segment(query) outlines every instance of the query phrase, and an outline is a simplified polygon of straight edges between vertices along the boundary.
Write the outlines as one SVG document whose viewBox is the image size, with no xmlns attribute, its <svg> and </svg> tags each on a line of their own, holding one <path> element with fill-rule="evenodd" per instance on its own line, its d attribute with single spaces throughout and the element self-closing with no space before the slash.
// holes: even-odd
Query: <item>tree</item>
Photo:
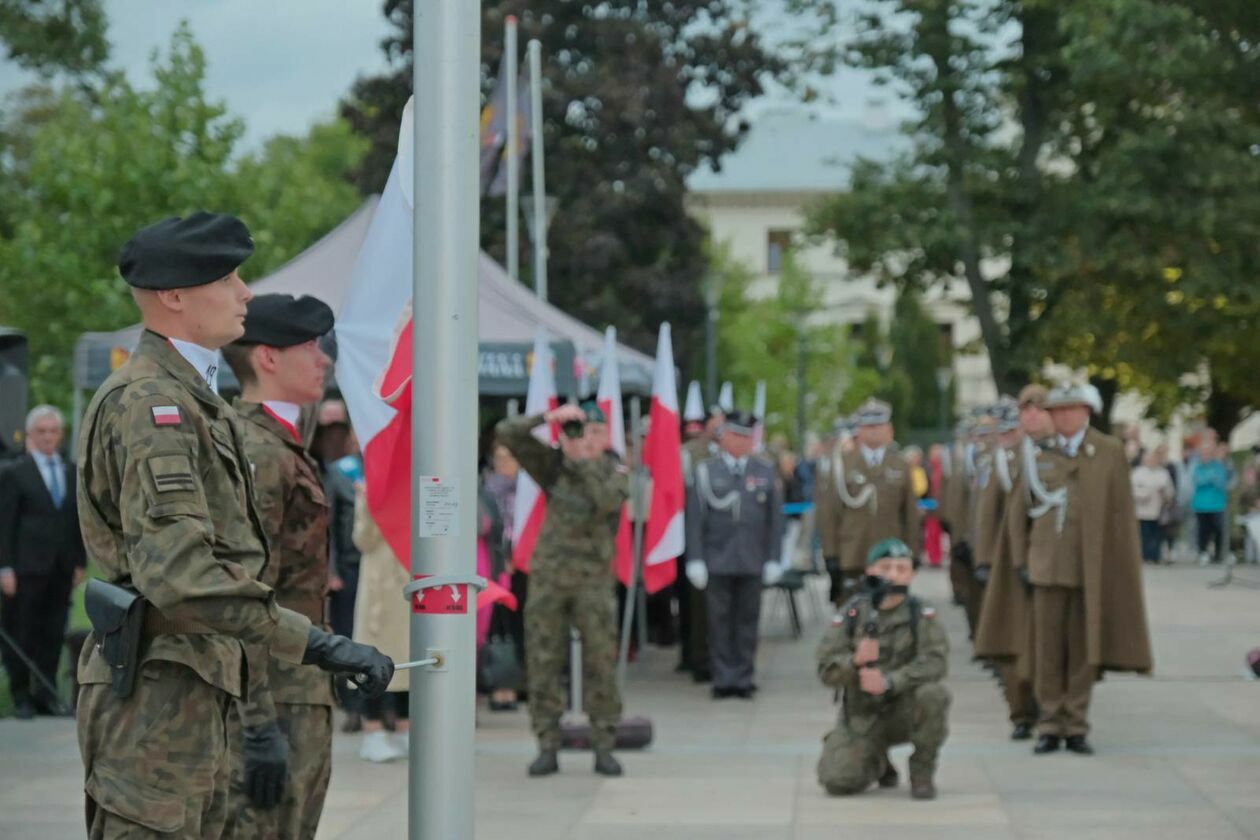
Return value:
<svg viewBox="0 0 1260 840">
<path fill-rule="evenodd" d="M 32 394 L 36 401 L 69 403 L 71 350 L 81 332 L 116 330 L 136 321 L 138 315 L 115 266 L 120 245 L 140 227 L 164 217 L 206 208 L 235 213 L 248 221 L 258 250 L 242 272 L 252 277 L 287 260 L 351 212 L 360 199 L 343 174 L 361 158 L 364 145 L 343 125 L 317 126 L 306 140 L 278 139 L 234 165 L 233 158 L 244 126 L 204 93 L 205 59 L 186 27 L 174 34 L 168 51 L 153 61 L 154 87 L 139 89 L 115 73 L 88 97 L 79 87 L 43 88 L 27 98 L 37 104 L 11 116 L 3 135 L 14 139 L 3 172 L 5 180 L 0 216 L 10 221 L 7 229 L 0 229 L 0 322 L 24 329 L 30 338 Z"/>
<path fill-rule="evenodd" d="M 549 242 L 551 302 L 595 326 L 613 322 L 626 342 L 649 350 L 661 320 L 673 323 L 679 365 L 695 371 L 705 311 L 699 286 L 706 268 L 703 231 L 685 210 L 685 178 L 699 165 L 718 162 L 740 139 L 739 111 L 782 67 L 745 23 L 740 3 L 729 0 L 682 0 L 666 3 L 619 0 L 597 4 L 492 0 L 483 4 L 482 90 L 488 93 L 501 62 L 503 22 L 509 14 L 518 16 L 522 43 L 534 37 L 543 43 L 545 85 L 543 106 L 548 192 L 560 199 Z M 397 31 L 383 45 L 395 69 L 387 76 L 359 80 L 342 108 L 347 120 L 374 143 L 358 180 L 364 190 L 379 190 L 393 156 L 398 118 L 411 86 L 411 0 L 386 0 L 385 13 Z M 487 200 L 482 207 L 482 246 L 503 259 L 503 201 Z"/>
<path fill-rule="evenodd" d="M 771 434 L 783 433 L 795 438 L 802 427 L 800 413 L 803 386 L 804 429 L 827 429 L 843 411 L 853 408 L 844 404 L 852 369 L 852 357 L 843 326 L 818 322 L 810 316 L 824 304 L 822 286 L 798 266 L 789 252 L 784 258 L 776 294 L 767 300 L 749 295 L 754 276 L 721 251 L 711 256 L 719 284 L 718 360 L 723 379 L 731 381 L 736 389 L 738 408 L 751 409 L 756 383 L 763 380 L 767 386 L 766 427 Z"/>
<path fill-rule="evenodd" d="M 60 72 L 73 76 L 97 72 L 103 68 L 108 57 L 109 45 L 106 36 L 106 20 L 102 0 L 0 0 L 0 43 L 4 44 L 8 57 L 20 66 L 47 76 Z"/>
<path fill-rule="evenodd" d="M 888 329 L 888 339 L 893 351 L 892 364 L 903 374 L 908 385 L 909 398 L 904 425 L 910 429 L 920 430 L 935 429 L 940 426 L 940 395 L 937 380 L 937 370 L 951 361 L 942 351 L 940 327 L 929 318 L 915 289 L 908 287 L 900 290 L 894 305 L 893 316 Z"/>
</svg>

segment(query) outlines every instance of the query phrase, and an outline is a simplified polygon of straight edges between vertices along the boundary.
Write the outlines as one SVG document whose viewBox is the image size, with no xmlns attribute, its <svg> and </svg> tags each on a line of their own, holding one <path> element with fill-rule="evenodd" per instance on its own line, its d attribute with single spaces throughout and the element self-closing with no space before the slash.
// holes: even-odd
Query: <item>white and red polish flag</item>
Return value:
<svg viewBox="0 0 1260 840">
<path fill-rule="evenodd" d="M 648 432 L 643 443 L 642 460 L 652 479 L 652 488 L 645 531 L 643 572 L 645 589 L 649 593 L 657 592 L 674 581 L 677 565 L 672 561 L 684 551 L 684 520 L 685 501 L 681 459 L 681 437 L 678 398 L 670 328 L 669 323 L 662 323 L 659 334 Z"/>
<path fill-rule="evenodd" d="M 597 398 L 597 403 L 604 414 L 607 421 L 611 448 L 624 460 L 626 453 L 626 440 L 622 404 L 618 362 L 616 352 L 616 328 L 608 325 L 605 332 L 605 338 Z"/>
<path fill-rule="evenodd" d="M 514 568 L 524 573 L 529 573 L 531 560 L 545 517 L 546 499 L 539 486 L 522 468 L 518 474 L 514 513 L 514 535 L 512 555 Z M 548 336 L 541 327 L 536 335 L 525 409 L 526 416 L 544 413 L 557 407 L 559 403 L 554 374 L 554 362 Z M 542 424 L 535 429 L 535 435 L 544 442 L 553 444 L 558 441 L 558 429 L 555 424 Z"/>
<path fill-rule="evenodd" d="M 411 440 L 412 348 L 413 182 L 412 101 L 408 101 L 402 117 L 398 154 L 360 250 L 336 324 L 338 351 L 336 377 L 363 451 L 367 503 L 370 514 L 401 565 L 411 568 Z M 501 600 L 509 601 L 511 593 L 493 583 L 476 599 L 479 607 Z"/>
</svg>

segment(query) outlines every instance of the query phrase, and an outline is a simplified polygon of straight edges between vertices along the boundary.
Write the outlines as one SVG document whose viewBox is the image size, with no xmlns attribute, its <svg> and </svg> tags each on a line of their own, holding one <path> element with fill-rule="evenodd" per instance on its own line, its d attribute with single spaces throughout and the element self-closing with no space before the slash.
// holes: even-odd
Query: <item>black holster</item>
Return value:
<svg viewBox="0 0 1260 840">
<path fill-rule="evenodd" d="M 85 608 L 96 638 L 95 643 L 111 670 L 112 687 L 115 694 L 124 699 L 132 694 L 139 668 L 145 616 L 146 602 L 137 592 L 97 579 L 88 580 L 85 592 Z"/>
</svg>

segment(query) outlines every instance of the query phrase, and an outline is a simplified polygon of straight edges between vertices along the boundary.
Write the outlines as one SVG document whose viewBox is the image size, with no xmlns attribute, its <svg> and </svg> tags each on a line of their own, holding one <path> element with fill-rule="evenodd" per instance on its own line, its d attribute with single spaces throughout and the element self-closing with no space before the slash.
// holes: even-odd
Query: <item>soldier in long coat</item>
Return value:
<svg viewBox="0 0 1260 840">
<path fill-rule="evenodd" d="M 975 417 L 966 417 L 958 424 L 954 446 L 950 450 L 949 469 L 945 484 L 942 516 L 943 524 L 950 536 L 950 556 L 949 573 L 953 600 L 956 605 L 965 606 L 973 585 L 969 528 L 971 517 L 971 489 L 975 468 Z"/>
<path fill-rule="evenodd" d="M 892 437 L 892 409 L 887 403 L 873 399 L 863 404 L 854 416 L 856 447 L 834 458 L 825 478 L 821 477 L 815 491 L 818 528 L 824 555 L 829 564 L 838 565 L 847 587 L 841 598 L 847 600 L 865 573 L 865 559 L 871 548 L 883 539 L 896 538 L 907 544 L 917 557 L 922 543 L 919 512 L 908 463 L 897 450 Z"/>
<path fill-rule="evenodd" d="M 302 410 L 321 399 L 330 362 L 316 342 L 333 327 L 333 310 L 316 298 L 272 294 L 255 297 L 248 303 L 244 336 L 223 350 L 243 390 L 235 407 L 243 418 L 244 447 L 253 471 L 259 514 L 273 554 L 262 579 L 276 590 L 278 603 L 308 617 L 316 626 L 326 625 L 325 594 L 329 577 L 329 511 L 317 463 L 307 450 L 299 430 Z M 254 649 L 260 667 L 252 668 L 249 700 L 234 705 L 227 723 L 233 762 L 226 835 L 236 838 L 314 837 L 319 822 L 331 774 L 333 692 L 330 678 L 315 667 L 281 663 Z"/>
<path fill-rule="evenodd" d="M 1089 426 L 1090 398 L 1082 387 L 1064 387 L 1051 390 L 1046 401 L 1056 434 L 1027 449 L 1022 472 L 1029 492 L 1012 494 L 1009 518 L 1013 568 L 1032 590 L 1035 695 L 1039 707 L 1037 755 L 1057 751 L 1062 745 L 1079 754 L 1090 754 L 1088 710 L 1093 684 L 1107 670 L 1147 673 L 1153 668 L 1141 575 L 1142 568 L 1128 462 L 1121 442 Z"/>
<path fill-rule="evenodd" d="M 999 411 L 1000 447 L 991 459 L 994 478 L 977 504 L 976 578 L 984 585 L 984 597 L 975 636 L 975 655 L 998 664 L 1014 740 L 1025 740 L 1032 737 L 1037 715 L 1031 677 L 1031 594 L 1018 581 L 1011 566 L 1007 517 L 1012 493 L 1027 492 L 1022 482 L 1022 447 L 1025 436 L 1038 439 L 1050 433 L 1049 416 L 1044 410 L 1045 390 L 1041 385 L 1029 385 L 1021 391 L 1017 402 Z"/>
</svg>

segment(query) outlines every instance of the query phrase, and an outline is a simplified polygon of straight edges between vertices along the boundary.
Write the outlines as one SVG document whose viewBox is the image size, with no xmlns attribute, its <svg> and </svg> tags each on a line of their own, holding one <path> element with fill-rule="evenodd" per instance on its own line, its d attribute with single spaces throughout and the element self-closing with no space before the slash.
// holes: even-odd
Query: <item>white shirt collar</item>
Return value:
<svg viewBox="0 0 1260 840">
<path fill-rule="evenodd" d="M 1081 428 L 1076 434 L 1069 438 L 1062 435 L 1058 435 L 1059 445 L 1070 455 L 1075 457 L 1088 429 L 1087 425 Z"/>
<path fill-rule="evenodd" d="M 55 452 L 51 455 L 47 455 L 37 450 L 31 449 L 30 453 L 40 468 L 56 467 L 59 463 L 59 456 Z"/>
<path fill-rule="evenodd" d="M 871 449 L 864 446 L 860 446 L 861 452 L 866 462 L 870 466 L 877 466 L 881 464 L 887 447 L 881 447 L 877 449 Z"/>
<path fill-rule="evenodd" d="M 220 354 L 218 350 L 212 350 L 190 342 L 173 338 L 168 339 L 175 349 L 197 372 L 212 390 L 217 393 L 217 377 L 219 366 Z"/>
<path fill-rule="evenodd" d="M 274 400 L 266 400 L 262 403 L 281 419 L 296 428 L 300 417 L 301 407 L 297 404 L 289 402 Z"/>
<path fill-rule="evenodd" d="M 746 466 L 748 458 L 736 458 L 728 452 L 724 451 L 722 453 L 723 459 L 729 468 L 733 470 L 743 470 Z"/>
</svg>

